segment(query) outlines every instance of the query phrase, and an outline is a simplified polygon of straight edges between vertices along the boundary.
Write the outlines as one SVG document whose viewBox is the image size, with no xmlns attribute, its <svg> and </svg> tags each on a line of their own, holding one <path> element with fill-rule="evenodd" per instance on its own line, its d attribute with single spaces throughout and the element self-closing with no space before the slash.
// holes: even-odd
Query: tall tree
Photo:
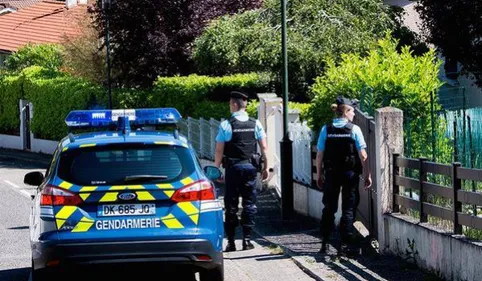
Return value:
<svg viewBox="0 0 482 281">
<path fill-rule="evenodd" d="M 452 0 L 448 1 L 432 0 L 418 0 L 417 10 L 422 18 L 426 36 L 431 44 L 432 42 L 446 59 L 446 65 L 452 66 L 459 62 L 463 65 L 462 72 L 474 74 L 478 86 L 482 86 L 482 1 L 466 0 Z"/>
<path fill-rule="evenodd" d="M 106 15 L 108 15 L 110 28 L 110 37 L 113 67 L 118 70 L 117 83 L 123 86 L 138 87 L 150 87 L 158 75 L 184 75 L 193 71 L 193 65 L 190 59 L 192 41 L 201 33 L 208 21 L 225 14 L 231 14 L 262 6 L 262 0 L 142 0 L 125 0 L 119 1 L 111 0 L 112 4 L 109 10 L 102 10 L 102 1 L 98 0 L 96 7 L 93 11 L 97 29 L 103 38 L 106 33 Z"/>
<path fill-rule="evenodd" d="M 306 101 L 311 99 L 306 95 L 315 78 L 322 74 L 327 58 L 333 58 L 339 60 L 341 54 L 355 52 L 364 53 L 376 44 L 377 39 L 383 38 L 387 30 L 393 30 L 395 25 L 388 7 L 378 0 L 291 0 L 288 6 L 288 19 L 287 23 L 288 31 L 288 48 L 290 97 L 296 101 Z M 246 12 L 242 14 L 222 17 L 212 22 L 199 38 L 195 42 L 194 59 L 200 71 L 205 74 L 218 75 L 241 72 L 264 71 L 275 73 L 279 82 L 281 75 L 282 64 L 281 57 L 280 0 L 265 0 L 264 8 Z"/>
</svg>

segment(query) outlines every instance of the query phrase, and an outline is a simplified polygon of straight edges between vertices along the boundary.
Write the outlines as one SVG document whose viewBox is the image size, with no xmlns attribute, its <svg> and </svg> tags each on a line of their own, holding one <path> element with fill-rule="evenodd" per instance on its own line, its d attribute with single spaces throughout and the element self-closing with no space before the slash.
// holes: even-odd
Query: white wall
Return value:
<svg viewBox="0 0 482 281">
<path fill-rule="evenodd" d="M 22 150 L 23 148 L 22 140 L 20 136 L 15 136 L 0 134 L 0 147 L 3 148 L 13 149 Z"/>
</svg>

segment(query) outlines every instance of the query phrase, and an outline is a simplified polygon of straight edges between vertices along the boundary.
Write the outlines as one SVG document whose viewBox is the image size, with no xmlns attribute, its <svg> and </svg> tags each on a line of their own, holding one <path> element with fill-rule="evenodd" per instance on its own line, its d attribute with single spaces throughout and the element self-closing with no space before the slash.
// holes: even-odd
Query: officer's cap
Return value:
<svg viewBox="0 0 482 281">
<path fill-rule="evenodd" d="M 338 98 L 337 96 L 336 103 L 337 105 L 341 105 L 343 104 L 348 105 L 354 107 L 358 104 L 358 101 L 356 100 L 349 99 L 342 97 L 344 96 L 339 96 Z"/>
<path fill-rule="evenodd" d="M 231 98 L 247 100 L 248 98 L 249 97 L 245 94 L 241 92 L 237 91 L 232 91 L 230 94 L 230 96 Z"/>
</svg>

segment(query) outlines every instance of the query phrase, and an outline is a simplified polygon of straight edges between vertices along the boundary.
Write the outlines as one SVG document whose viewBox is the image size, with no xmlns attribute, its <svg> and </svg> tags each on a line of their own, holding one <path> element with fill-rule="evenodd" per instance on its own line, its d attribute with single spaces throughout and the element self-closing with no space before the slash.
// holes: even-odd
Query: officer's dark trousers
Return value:
<svg viewBox="0 0 482 281">
<path fill-rule="evenodd" d="M 234 239 L 236 225 L 237 227 L 239 223 L 237 213 L 238 211 L 239 197 L 242 196 L 242 205 L 241 224 L 243 228 L 243 232 L 245 236 L 249 236 L 254 225 L 254 217 L 256 213 L 256 178 L 257 172 L 252 164 L 246 163 L 248 164 L 237 164 L 226 169 L 225 174 L 225 185 L 226 183 L 224 200 L 225 206 L 225 231 L 228 239 Z"/>
<path fill-rule="evenodd" d="M 350 243 L 350 239 L 355 232 L 354 226 L 353 225 L 356 211 L 359 201 L 359 192 L 358 188 L 359 182 L 359 174 L 352 171 L 347 172 L 335 173 L 332 171 L 327 171 L 325 176 L 324 193 L 322 201 L 324 205 L 321 224 L 322 240 L 327 241 L 334 226 L 335 217 L 338 207 L 338 201 L 340 190 L 342 194 L 342 215 L 340 223 L 340 232 L 342 243 Z"/>
</svg>

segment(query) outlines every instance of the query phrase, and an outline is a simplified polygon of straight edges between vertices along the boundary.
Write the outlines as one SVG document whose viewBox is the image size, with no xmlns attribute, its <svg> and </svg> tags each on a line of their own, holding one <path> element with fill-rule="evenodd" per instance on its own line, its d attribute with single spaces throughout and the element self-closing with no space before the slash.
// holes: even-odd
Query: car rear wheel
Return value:
<svg viewBox="0 0 482 281">
<path fill-rule="evenodd" d="M 32 263 L 32 267 L 31 271 L 32 279 L 30 280 L 35 281 L 47 281 L 48 279 L 47 272 L 44 270 L 34 270 L 33 260 Z"/>
<path fill-rule="evenodd" d="M 224 281 L 224 271 L 223 266 L 222 266 L 211 269 L 201 271 L 200 274 L 200 281 Z"/>
</svg>

